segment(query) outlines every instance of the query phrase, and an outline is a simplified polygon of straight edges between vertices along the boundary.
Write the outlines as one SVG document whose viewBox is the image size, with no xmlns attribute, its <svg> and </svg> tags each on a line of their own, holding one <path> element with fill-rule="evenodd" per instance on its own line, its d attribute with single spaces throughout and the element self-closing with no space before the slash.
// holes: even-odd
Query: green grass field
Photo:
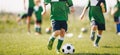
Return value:
<svg viewBox="0 0 120 55">
<path fill-rule="evenodd" d="M 26 24 L 18 25 L 15 20 L 16 18 L 17 17 L 10 15 L 12 16 L 8 15 L 4 15 L 2 16 L 1 14 L 0 19 L 0 55 L 57 55 L 55 49 L 56 51 L 56 46 L 57 40 L 56 38 L 55 42 L 53 46 L 53 48 L 50 52 L 47 48 L 47 43 L 50 36 L 50 34 L 46 34 L 45 32 L 45 28 L 50 26 L 50 22 L 49 22 L 48 18 L 43 19 L 42 28 L 42 34 L 40 35 L 35 35 L 34 29 L 34 25 L 32 23 L 31 25 L 31 29 L 32 33 L 29 35 L 28 36 L 27 31 Z M 89 37 L 90 29 L 89 23 L 88 19 L 85 19 L 81 21 L 76 20 L 72 19 L 71 19 L 68 21 L 69 27 L 68 33 L 69 32 L 74 34 L 74 36 L 70 38 L 69 37 L 65 37 L 65 39 L 63 45 L 67 43 L 72 43 L 75 48 L 75 53 L 72 55 L 120 55 L 120 36 L 116 35 L 115 30 L 115 25 L 112 18 L 108 16 L 107 18 L 106 16 L 106 30 L 107 31 L 103 32 L 102 40 L 101 38 L 99 45 L 99 48 L 97 48 L 93 47 L 93 42 L 91 41 Z M 80 33 L 80 28 L 83 28 L 81 27 L 86 27 L 88 28 L 88 32 L 83 34 L 83 37 L 79 39 L 78 36 Z M 62 55 L 64 54 L 59 54 Z"/>
</svg>

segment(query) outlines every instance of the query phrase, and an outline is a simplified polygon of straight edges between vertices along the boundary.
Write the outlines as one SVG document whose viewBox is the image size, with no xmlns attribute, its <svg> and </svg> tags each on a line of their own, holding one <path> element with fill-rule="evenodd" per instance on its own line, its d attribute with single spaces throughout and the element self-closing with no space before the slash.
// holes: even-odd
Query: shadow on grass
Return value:
<svg viewBox="0 0 120 55">
<path fill-rule="evenodd" d="M 97 53 L 75 53 L 73 54 L 64 54 L 67 55 L 120 55 L 120 54 L 115 54 L 105 53 L 101 54 Z"/>
<path fill-rule="evenodd" d="M 104 48 L 120 48 L 120 46 L 101 46 Z"/>
</svg>

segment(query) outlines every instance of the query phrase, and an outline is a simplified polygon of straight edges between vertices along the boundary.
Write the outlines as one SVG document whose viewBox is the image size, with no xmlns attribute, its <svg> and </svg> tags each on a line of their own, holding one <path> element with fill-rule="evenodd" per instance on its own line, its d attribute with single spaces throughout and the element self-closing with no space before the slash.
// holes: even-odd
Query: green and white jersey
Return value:
<svg viewBox="0 0 120 55">
<path fill-rule="evenodd" d="M 117 17 L 119 17 L 120 15 L 120 1 L 117 1 L 117 4 L 114 6 L 118 8 L 118 9 L 114 16 Z"/>
<path fill-rule="evenodd" d="M 29 8 L 33 8 L 35 4 L 34 5 L 34 0 L 29 0 Z"/>
<path fill-rule="evenodd" d="M 73 6 L 72 0 L 45 0 L 45 4 L 49 4 L 50 2 L 51 8 L 51 20 L 65 21 L 69 20 L 68 19 L 69 7 L 72 6 Z"/>
<path fill-rule="evenodd" d="M 105 22 L 102 10 L 100 4 L 103 3 L 104 3 L 105 7 L 106 10 L 106 4 L 105 0 L 89 0 L 88 3 L 87 7 L 89 8 L 89 17 L 90 21 L 94 20 L 99 23 L 101 24 L 105 24 Z"/>
<path fill-rule="evenodd" d="M 35 6 L 34 9 L 35 15 L 37 19 L 37 20 L 41 20 L 42 18 L 42 14 L 41 14 L 43 10 L 42 6 Z"/>
</svg>

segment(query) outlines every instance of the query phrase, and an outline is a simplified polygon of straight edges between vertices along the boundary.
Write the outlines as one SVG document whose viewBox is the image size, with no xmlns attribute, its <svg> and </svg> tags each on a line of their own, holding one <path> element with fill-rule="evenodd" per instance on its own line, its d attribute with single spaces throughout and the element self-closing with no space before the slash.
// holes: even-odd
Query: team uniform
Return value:
<svg viewBox="0 0 120 55">
<path fill-rule="evenodd" d="M 120 1 L 117 1 L 117 4 L 115 5 L 116 9 L 117 7 L 118 9 L 114 15 L 114 21 L 119 23 L 117 25 L 116 23 L 117 29 L 117 33 L 120 33 Z"/>
<path fill-rule="evenodd" d="M 97 26 L 98 31 L 100 31 L 101 29 L 101 31 L 105 30 L 105 20 L 102 9 L 101 4 L 102 2 L 104 4 L 105 12 L 106 10 L 106 4 L 105 0 L 89 0 L 87 7 L 88 9 L 89 7 L 89 19 L 91 23 L 91 26 Z M 97 48 L 98 44 L 99 40 L 100 40 L 101 36 L 102 35 L 98 34 L 96 39 L 94 43 L 94 47 L 95 45 Z M 94 41 L 95 35 L 95 31 L 92 31 L 90 37 L 92 41 Z"/>
<path fill-rule="evenodd" d="M 98 26 L 98 30 L 105 30 L 105 21 L 102 10 L 100 6 L 101 2 L 103 2 L 105 6 L 105 10 L 106 9 L 106 5 L 105 0 L 89 0 L 88 6 L 89 8 L 89 20 L 91 21 L 91 25 L 97 25 Z"/>
<path fill-rule="evenodd" d="M 36 23 L 40 23 L 41 25 L 42 21 L 42 14 L 41 14 L 43 10 L 42 6 L 35 6 L 34 9 L 36 19 Z M 41 33 L 41 27 L 40 26 L 36 26 L 35 28 L 36 32 Z"/>
<path fill-rule="evenodd" d="M 55 0 L 45 0 L 45 4 L 46 4 L 50 3 L 51 5 L 51 17 L 50 15 L 53 26 L 53 31 L 57 30 L 61 30 L 59 29 L 64 28 L 67 32 L 67 22 L 66 22 L 68 19 L 68 13 L 69 13 L 68 9 L 68 5 L 66 5 L 66 2 L 70 2 L 68 3 L 70 7 L 72 5 L 69 3 L 73 3 L 68 1 L 70 0 L 66 1 L 68 0 L 59 0 L 61 1 L 57 0 L 59 1 Z"/>
<path fill-rule="evenodd" d="M 29 0 L 29 4 L 28 11 L 28 16 L 32 16 L 32 12 L 33 14 L 35 3 L 34 5 L 34 0 Z"/>
<path fill-rule="evenodd" d="M 61 28 L 65 30 L 66 32 L 67 30 L 67 24 L 68 18 L 69 8 L 67 8 L 73 6 L 72 0 L 45 0 L 45 3 L 46 5 L 50 3 L 51 7 L 51 12 L 50 19 L 52 23 L 52 25 L 53 31 L 60 30 L 61 30 Z M 48 49 L 51 50 L 52 48 L 53 43 L 55 39 L 54 37 L 51 37 L 48 45 Z M 63 42 L 63 38 L 59 38 L 61 39 L 58 39 L 57 50 L 59 51 Z"/>
</svg>

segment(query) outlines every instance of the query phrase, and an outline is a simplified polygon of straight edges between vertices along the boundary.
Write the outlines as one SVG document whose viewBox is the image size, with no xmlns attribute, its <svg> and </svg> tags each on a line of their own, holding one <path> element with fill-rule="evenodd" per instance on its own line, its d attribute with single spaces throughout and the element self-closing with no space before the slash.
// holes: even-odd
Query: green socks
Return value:
<svg viewBox="0 0 120 55">
<path fill-rule="evenodd" d="M 54 42 L 55 38 L 56 37 L 52 37 L 51 36 L 50 41 Z"/>
<path fill-rule="evenodd" d="M 95 31 L 92 31 L 90 37 L 93 42 L 95 38 Z"/>
<path fill-rule="evenodd" d="M 92 35 L 96 36 L 95 35 L 95 32 L 93 30 Z"/>
<path fill-rule="evenodd" d="M 55 39 L 55 37 L 51 37 L 48 44 L 48 49 L 51 50 Z M 60 37 L 60 39 L 58 39 L 57 50 L 58 51 L 60 51 L 60 49 L 62 45 L 64 38 Z"/>
<path fill-rule="evenodd" d="M 96 44 L 98 44 L 101 38 L 101 36 L 99 35 L 97 35 L 97 39 L 95 41 Z"/>
<path fill-rule="evenodd" d="M 36 32 L 41 33 L 41 28 L 37 27 L 35 29 Z"/>
<path fill-rule="evenodd" d="M 61 50 L 59 49 L 61 48 L 64 38 L 60 38 L 59 40 L 58 38 L 57 50 Z"/>
<path fill-rule="evenodd" d="M 51 50 L 55 39 L 55 37 L 51 37 L 48 44 L 48 49 Z"/>
</svg>

